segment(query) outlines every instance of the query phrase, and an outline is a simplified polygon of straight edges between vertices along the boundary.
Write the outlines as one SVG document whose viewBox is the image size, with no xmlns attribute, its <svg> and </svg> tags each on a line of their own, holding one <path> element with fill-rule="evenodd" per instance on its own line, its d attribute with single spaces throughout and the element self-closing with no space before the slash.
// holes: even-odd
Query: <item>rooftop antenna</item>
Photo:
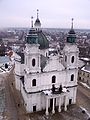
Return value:
<svg viewBox="0 0 90 120">
<path fill-rule="evenodd" d="M 33 28 L 33 15 L 31 18 L 31 28 Z"/>
</svg>

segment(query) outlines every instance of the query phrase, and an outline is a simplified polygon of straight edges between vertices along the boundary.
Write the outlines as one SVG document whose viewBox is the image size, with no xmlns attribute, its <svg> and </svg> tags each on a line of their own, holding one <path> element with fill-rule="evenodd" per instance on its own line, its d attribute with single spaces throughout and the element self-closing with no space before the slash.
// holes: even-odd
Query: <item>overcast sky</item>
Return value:
<svg viewBox="0 0 90 120">
<path fill-rule="evenodd" d="M 30 20 L 31 16 L 33 16 L 35 22 L 36 16 L 36 10 L 39 9 L 39 17 L 42 24 L 42 27 L 49 28 L 47 27 L 54 28 L 70 28 L 71 24 L 71 18 L 74 18 L 74 27 L 77 28 L 85 28 L 90 29 L 90 0 L 0 0 L 0 28 L 5 27 L 30 27 Z"/>
</svg>

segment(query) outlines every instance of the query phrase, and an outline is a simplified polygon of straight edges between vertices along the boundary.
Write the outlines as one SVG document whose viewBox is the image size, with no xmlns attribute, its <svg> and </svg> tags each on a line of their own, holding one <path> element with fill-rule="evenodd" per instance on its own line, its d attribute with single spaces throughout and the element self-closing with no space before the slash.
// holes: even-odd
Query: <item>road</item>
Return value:
<svg viewBox="0 0 90 120">
<path fill-rule="evenodd" d="M 11 91 L 7 77 L 4 77 L 5 87 L 5 94 L 6 98 L 5 96 L 6 100 L 5 98 L 6 102 L 5 100 L 6 106 L 6 115 L 8 119 L 9 120 L 18 120 L 18 113 L 17 108 L 15 103 L 14 94 L 12 94 L 12 91 Z"/>
<path fill-rule="evenodd" d="M 84 107 L 90 114 L 90 89 L 86 88 L 81 85 L 78 85 L 77 94 L 77 103 L 78 105 Z"/>
<path fill-rule="evenodd" d="M 22 99 L 20 95 L 20 93 L 17 93 L 19 92 L 15 89 L 14 84 L 15 86 L 15 77 L 13 73 L 13 68 L 10 72 L 10 73 L 7 74 L 4 81 L 5 81 L 5 86 L 6 100 L 6 104 L 7 114 L 9 117 L 8 116 L 9 119 L 7 120 L 28 120 L 28 115 L 27 117 L 26 112 L 23 105 L 22 106 L 21 99 Z"/>
</svg>

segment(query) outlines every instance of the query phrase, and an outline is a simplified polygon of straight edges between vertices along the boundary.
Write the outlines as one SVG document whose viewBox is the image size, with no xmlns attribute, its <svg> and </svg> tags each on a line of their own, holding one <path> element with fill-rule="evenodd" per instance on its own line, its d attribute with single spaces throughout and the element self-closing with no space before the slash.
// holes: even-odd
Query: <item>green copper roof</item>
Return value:
<svg viewBox="0 0 90 120">
<path fill-rule="evenodd" d="M 37 44 L 37 42 L 40 46 L 38 47 L 41 49 L 47 49 L 49 46 L 49 42 L 46 37 L 42 31 L 38 31 L 34 29 L 31 29 L 29 32 L 29 33 L 26 38 L 26 42 L 29 44 Z"/>
<path fill-rule="evenodd" d="M 40 45 L 40 49 L 47 49 L 49 46 L 49 42 L 46 37 L 42 31 L 37 31 L 38 38 L 38 42 Z"/>
<path fill-rule="evenodd" d="M 68 33 L 67 40 L 68 43 L 75 43 L 76 39 L 76 34 L 73 28 L 72 27 Z"/>
<path fill-rule="evenodd" d="M 72 23 L 71 28 L 68 34 L 67 38 L 67 42 L 70 43 L 75 43 L 76 39 L 76 35 L 74 30 L 73 27 L 73 21 L 74 19 L 72 17 Z"/>
<path fill-rule="evenodd" d="M 26 38 L 26 42 L 29 44 L 37 44 L 38 42 L 38 36 L 34 28 L 30 29 L 29 33 Z"/>
<path fill-rule="evenodd" d="M 76 36 L 68 35 L 67 40 L 68 43 L 75 43 L 76 39 Z"/>
</svg>

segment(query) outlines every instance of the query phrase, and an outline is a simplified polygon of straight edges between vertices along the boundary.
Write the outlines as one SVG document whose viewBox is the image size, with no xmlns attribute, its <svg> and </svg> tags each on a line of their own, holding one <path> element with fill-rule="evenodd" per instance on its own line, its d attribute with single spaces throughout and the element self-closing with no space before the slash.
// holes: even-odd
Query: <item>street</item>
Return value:
<svg viewBox="0 0 90 120">
<path fill-rule="evenodd" d="M 77 96 L 77 103 L 78 105 L 84 107 L 90 114 L 90 89 L 86 88 L 81 85 L 78 85 Z"/>
<path fill-rule="evenodd" d="M 11 91 L 7 77 L 8 76 L 4 77 L 5 89 L 5 96 L 6 100 L 5 98 L 6 108 L 6 113 L 5 113 L 7 117 L 8 120 L 18 120 L 18 115 L 16 106 L 14 96 L 15 95 L 11 93 L 13 92 Z"/>
</svg>

